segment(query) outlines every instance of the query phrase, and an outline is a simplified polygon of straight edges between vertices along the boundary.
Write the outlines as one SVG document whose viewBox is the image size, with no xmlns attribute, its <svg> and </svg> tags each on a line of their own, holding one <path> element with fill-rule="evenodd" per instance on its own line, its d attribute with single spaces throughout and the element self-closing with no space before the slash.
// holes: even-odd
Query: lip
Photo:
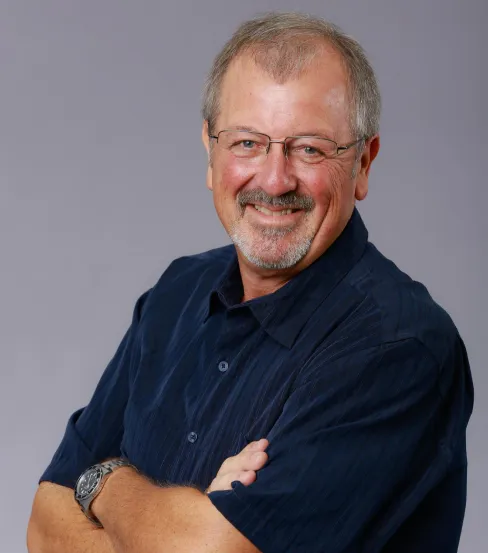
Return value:
<svg viewBox="0 0 488 553">
<path fill-rule="evenodd" d="M 285 209 L 289 209 L 291 208 L 276 206 L 270 206 L 269 204 L 265 204 L 258 202 L 256 202 L 252 204 L 247 204 L 248 206 L 253 207 L 256 205 L 262 207 L 263 207 L 270 211 L 277 212 L 283 211 Z"/>
<path fill-rule="evenodd" d="M 256 204 L 246 204 L 246 212 L 250 214 L 254 219 L 266 224 L 276 226 L 289 226 L 295 223 L 303 216 L 304 212 L 302 209 L 296 211 L 290 214 L 276 216 L 263 213 L 257 210 L 254 205 L 263 205 L 257 202 Z M 283 210 L 285 208 L 275 208 L 277 207 L 270 208 L 267 204 L 262 206 L 265 207 L 271 211 L 278 212 Z"/>
</svg>

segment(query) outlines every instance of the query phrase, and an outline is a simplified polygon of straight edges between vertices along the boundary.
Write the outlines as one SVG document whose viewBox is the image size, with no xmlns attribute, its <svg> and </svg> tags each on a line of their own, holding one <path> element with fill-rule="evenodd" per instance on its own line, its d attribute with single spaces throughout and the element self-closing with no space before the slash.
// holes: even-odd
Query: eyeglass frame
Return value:
<svg viewBox="0 0 488 553">
<path fill-rule="evenodd" d="M 266 151 L 266 155 L 268 155 L 272 143 L 276 143 L 283 144 L 283 152 L 287 160 L 288 158 L 288 154 L 286 142 L 289 139 L 314 138 L 328 141 L 336 145 L 336 153 L 331 157 L 323 159 L 332 159 L 342 154 L 343 152 L 348 150 L 359 143 L 368 139 L 366 136 L 348 144 L 341 146 L 335 141 L 331 139 L 315 135 L 287 136 L 282 141 L 274 140 L 268 135 L 261 132 L 242 129 L 222 129 L 215 135 L 208 133 L 209 139 L 215 139 L 218 144 L 219 137 L 222 132 L 239 132 L 253 134 L 257 134 L 268 138 L 268 145 Z"/>
</svg>

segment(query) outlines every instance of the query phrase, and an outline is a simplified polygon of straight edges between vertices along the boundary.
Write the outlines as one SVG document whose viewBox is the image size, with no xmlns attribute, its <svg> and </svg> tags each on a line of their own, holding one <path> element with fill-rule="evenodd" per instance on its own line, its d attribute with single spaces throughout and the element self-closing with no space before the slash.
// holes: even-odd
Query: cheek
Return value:
<svg viewBox="0 0 488 553">
<path fill-rule="evenodd" d="M 316 205 L 316 209 L 322 211 L 328 207 L 330 203 L 334 203 L 335 199 L 339 197 L 345 180 L 345 174 L 341 167 L 335 165 L 331 165 L 319 171 L 313 171 L 307 176 L 305 175 L 300 179 L 304 187 L 302 194 L 312 196 Z"/>
<path fill-rule="evenodd" d="M 236 204 L 236 197 L 239 191 L 251 180 L 253 175 L 248 169 L 246 170 L 236 164 L 228 163 L 219 163 L 217 160 L 214 164 L 212 177 L 213 187 L 213 198 L 215 207 L 218 215 L 224 226 L 228 229 L 228 225 L 237 217 L 238 210 Z"/>
<path fill-rule="evenodd" d="M 350 176 L 347 171 L 345 166 L 338 163 L 331 166 L 330 170 L 330 174 L 329 181 L 330 179 L 331 196 L 339 198 L 345 193 L 350 182 Z"/>
<path fill-rule="evenodd" d="M 252 178 L 252 173 L 250 170 L 236 164 L 229 163 L 220 167 L 220 171 L 218 173 L 218 183 L 219 189 L 224 196 L 230 196 L 234 197 L 241 188 L 245 184 Z"/>
</svg>

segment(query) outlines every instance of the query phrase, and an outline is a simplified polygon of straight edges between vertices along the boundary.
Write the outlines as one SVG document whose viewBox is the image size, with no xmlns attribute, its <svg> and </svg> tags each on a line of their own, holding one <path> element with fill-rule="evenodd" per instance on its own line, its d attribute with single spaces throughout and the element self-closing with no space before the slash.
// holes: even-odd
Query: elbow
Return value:
<svg viewBox="0 0 488 553">
<path fill-rule="evenodd" d="M 52 533 L 53 525 L 49 510 L 46 505 L 43 490 L 41 484 L 41 488 L 37 490 L 33 503 L 26 534 L 27 548 L 28 553 L 53 553 L 53 537 Z M 50 546 L 47 545 L 50 541 Z"/>
<path fill-rule="evenodd" d="M 34 513 L 32 513 L 28 524 L 26 537 L 27 545 L 27 549 L 28 553 L 43 553 L 47 552 L 45 544 L 44 534 L 40 526 Z"/>
</svg>

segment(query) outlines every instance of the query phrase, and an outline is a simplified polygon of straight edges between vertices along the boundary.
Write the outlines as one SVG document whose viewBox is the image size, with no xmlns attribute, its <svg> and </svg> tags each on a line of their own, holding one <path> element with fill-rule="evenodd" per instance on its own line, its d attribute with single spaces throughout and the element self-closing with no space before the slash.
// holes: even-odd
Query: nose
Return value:
<svg viewBox="0 0 488 553">
<path fill-rule="evenodd" d="M 297 185 L 296 180 L 291 172 L 290 164 L 287 161 L 284 142 L 280 141 L 271 141 L 269 145 L 267 156 L 260 168 L 259 175 L 260 185 L 269 195 L 278 196 L 295 189 Z"/>
</svg>

